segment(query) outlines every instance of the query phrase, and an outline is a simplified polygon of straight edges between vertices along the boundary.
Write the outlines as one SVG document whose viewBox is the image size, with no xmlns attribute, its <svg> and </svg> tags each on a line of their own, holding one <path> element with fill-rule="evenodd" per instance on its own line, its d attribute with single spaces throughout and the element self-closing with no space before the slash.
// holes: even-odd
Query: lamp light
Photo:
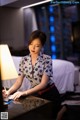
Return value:
<svg viewBox="0 0 80 120">
<path fill-rule="evenodd" d="M 51 0 L 45 0 L 40 2 L 39 2 L 31 4 L 32 5 L 28 5 L 21 8 L 23 9 L 35 6 L 40 5 L 44 3 L 51 2 Z"/>
<path fill-rule="evenodd" d="M 1 44 L 0 47 L 0 64 L 1 76 L 1 80 L 9 80 L 15 78 L 19 77 L 18 76 L 15 66 L 13 60 L 11 56 L 11 54 L 9 50 L 8 45 L 4 44 Z"/>
<path fill-rule="evenodd" d="M 13 60 L 11 56 L 11 54 L 9 50 L 8 45 L 4 44 L 1 44 L 0 47 L 0 73 L 1 79 L 0 80 L 0 84 L 2 87 L 1 81 L 4 80 L 10 80 L 18 77 L 18 75 L 14 64 Z M 2 110 L 0 111 L 4 111 L 8 106 L 9 105 L 5 102 L 0 104 L 2 104 L 2 105 L 0 109 Z M 0 93 L 0 97 L 2 101 L 5 100 L 3 101 L 8 101 L 8 97 L 4 98 L 3 99 L 2 93 Z M 1 90 L 2 92 L 2 89 Z"/>
</svg>

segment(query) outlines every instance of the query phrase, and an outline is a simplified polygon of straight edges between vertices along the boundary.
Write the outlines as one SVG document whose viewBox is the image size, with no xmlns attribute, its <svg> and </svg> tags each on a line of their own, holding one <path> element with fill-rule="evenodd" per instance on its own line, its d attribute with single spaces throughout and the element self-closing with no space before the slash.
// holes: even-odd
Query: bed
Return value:
<svg viewBox="0 0 80 120">
<path fill-rule="evenodd" d="M 75 76 L 74 78 L 75 74 L 75 67 L 73 63 L 65 60 L 61 60 L 57 59 L 56 60 L 52 60 L 53 72 L 53 79 L 56 86 L 61 94 L 64 93 L 69 92 L 73 92 L 74 90 L 74 83 L 75 85 L 74 80 Z"/>
<path fill-rule="evenodd" d="M 75 68 L 73 63 L 69 62 L 70 61 L 55 59 L 57 60 L 52 60 L 53 75 L 53 80 L 57 88 L 58 89 L 60 94 L 63 94 L 67 92 L 71 92 L 74 91 L 74 82 Z M 24 77 L 23 83 L 19 90 L 20 90 L 22 91 L 30 88 L 30 84 L 28 80 L 25 78 Z M 13 60 L 17 71 L 18 73 L 19 63 L 22 57 L 22 54 L 21 56 L 14 56 L 12 55 Z M 3 86 L 9 88 L 13 85 L 16 80 L 17 79 L 15 79 L 11 80 L 3 81 Z M 24 57 L 25 55 L 25 54 L 23 55 Z"/>
</svg>

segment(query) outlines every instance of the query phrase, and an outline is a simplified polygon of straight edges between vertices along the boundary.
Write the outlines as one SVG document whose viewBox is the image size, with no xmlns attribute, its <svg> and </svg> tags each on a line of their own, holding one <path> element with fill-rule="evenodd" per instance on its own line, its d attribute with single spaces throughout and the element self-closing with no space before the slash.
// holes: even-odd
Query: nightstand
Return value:
<svg viewBox="0 0 80 120">
<path fill-rule="evenodd" d="M 19 101 L 14 101 L 8 105 L 8 109 L 5 111 L 8 112 L 8 115 L 9 119 L 7 120 L 31 120 L 35 118 L 35 120 L 52 120 L 51 116 L 52 114 L 52 102 L 51 102 L 47 100 L 32 96 L 30 96 L 23 98 L 19 99 Z"/>
</svg>

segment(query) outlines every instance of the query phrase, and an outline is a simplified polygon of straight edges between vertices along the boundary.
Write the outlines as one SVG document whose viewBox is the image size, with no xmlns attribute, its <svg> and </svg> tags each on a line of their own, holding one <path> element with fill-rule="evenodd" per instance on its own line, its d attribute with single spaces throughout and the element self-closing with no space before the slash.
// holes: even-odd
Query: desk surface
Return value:
<svg viewBox="0 0 80 120">
<path fill-rule="evenodd" d="M 33 110 L 37 110 L 36 109 L 49 103 L 51 102 L 47 100 L 46 100 L 36 97 L 32 96 L 28 96 L 28 97 L 17 100 L 19 101 L 14 101 L 8 105 L 8 109 L 6 110 L 8 113 L 9 120 L 10 119 L 15 119 L 15 117 L 19 116 L 26 113 L 26 114 L 31 111 Z"/>
</svg>

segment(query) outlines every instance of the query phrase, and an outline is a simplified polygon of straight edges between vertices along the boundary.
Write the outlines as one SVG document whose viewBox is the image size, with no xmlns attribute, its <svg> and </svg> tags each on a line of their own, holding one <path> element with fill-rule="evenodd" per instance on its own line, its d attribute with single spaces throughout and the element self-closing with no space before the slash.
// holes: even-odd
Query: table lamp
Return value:
<svg viewBox="0 0 80 120">
<path fill-rule="evenodd" d="M 0 47 L 0 69 L 1 81 L 4 80 L 10 80 L 18 77 L 18 75 L 14 64 L 13 60 L 11 56 L 11 54 L 9 50 L 8 45 L 4 44 L 1 44 Z M 5 99 L 8 100 L 8 99 L 9 98 Z"/>
<path fill-rule="evenodd" d="M 0 46 L 0 62 L 1 76 L 1 80 L 8 80 L 13 79 L 18 77 L 18 76 L 14 63 L 9 50 L 8 45 L 4 44 L 6 45 L 2 44 Z"/>
</svg>

